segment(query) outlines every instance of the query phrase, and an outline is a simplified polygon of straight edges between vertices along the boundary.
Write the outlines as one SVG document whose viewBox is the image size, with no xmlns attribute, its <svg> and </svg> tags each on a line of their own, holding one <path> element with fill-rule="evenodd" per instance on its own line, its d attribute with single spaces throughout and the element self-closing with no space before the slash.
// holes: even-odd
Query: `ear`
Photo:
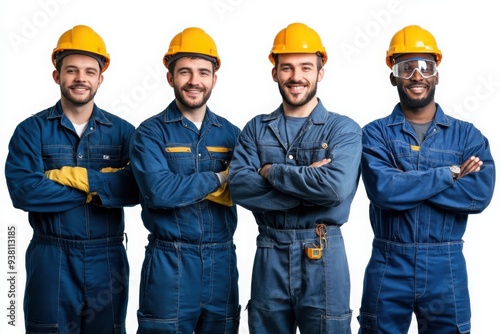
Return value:
<svg viewBox="0 0 500 334">
<path fill-rule="evenodd" d="M 171 87 L 174 87 L 174 81 L 173 77 L 170 72 L 167 71 L 166 75 L 167 81 Z"/>
<path fill-rule="evenodd" d="M 439 81 L 439 72 L 437 72 L 436 75 L 436 80 L 435 78 L 436 82 L 435 84 L 438 85 Z"/>
<path fill-rule="evenodd" d="M 397 80 L 394 76 L 392 72 L 390 74 L 390 81 L 393 86 L 397 86 Z"/>
<path fill-rule="evenodd" d="M 54 70 L 52 74 L 53 78 L 53 79 L 57 85 L 58 84 L 60 83 L 60 76 L 58 71 L 56 70 Z"/>
<path fill-rule="evenodd" d="M 104 77 L 101 72 L 99 79 L 98 86 L 99 88 L 102 83 L 104 79 Z"/>
<path fill-rule="evenodd" d="M 318 82 L 319 82 L 323 79 L 324 75 L 324 67 L 323 67 L 319 70 L 318 75 Z"/>
<path fill-rule="evenodd" d="M 272 77 L 275 82 L 278 82 L 277 74 L 277 70 L 276 67 L 273 67 L 272 70 Z"/>
<path fill-rule="evenodd" d="M 217 74 L 214 74 L 213 77 L 213 87 L 212 87 L 213 89 L 216 85 L 217 81 Z"/>
</svg>

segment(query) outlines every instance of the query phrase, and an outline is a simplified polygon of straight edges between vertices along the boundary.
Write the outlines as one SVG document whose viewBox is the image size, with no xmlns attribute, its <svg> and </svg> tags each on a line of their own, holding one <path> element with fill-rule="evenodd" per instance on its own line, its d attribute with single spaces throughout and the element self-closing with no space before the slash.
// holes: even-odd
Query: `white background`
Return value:
<svg viewBox="0 0 500 334">
<path fill-rule="evenodd" d="M 394 33 L 408 24 L 418 24 L 433 33 L 443 53 L 436 99 L 448 114 L 472 122 L 489 138 L 494 157 L 498 157 L 500 138 L 497 122 L 500 100 L 499 38 L 500 22 L 494 1 L 482 0 L 437 1 L 425 0 L 205 0 L 175 1 L 133 0 L 115 1 L 89 0 L 83 1 L 53 0 L 11 1 L 1 0 L 0 107 L 0 162 L 4 167 L 8 142 L 16 125 L 32 114 L 53 105 L 59 98 L 59 87 L 52 81 L 50 55 L 60 35 L 77 24 L 85 24 L 94 28 L 104 39 L 111 57 L 111 64 L 95 100 L 97 105 L 126 119 L 136 126 L 144 119 L 163 110 L 174 96 L 166 81 L 162 58 L 173 36 L 188 26 L 200 26 L 216 40 L 222 62 L 217 85 L 208 104 L 213 111 L 227 118 L 241 128 L 254 115 L 273 111 L 281 101 L 276 84 L 271 80 L 271 65 L 267 58 L 276 32 L 293 22 L 304 22 L 321 35 L 329 56 L 323 81 L 319 83 L 318 94 L 328 109 L 350 116 L 361 125 L 391 112 L 398 99 L 396 90 L 389 82 L 389 69 L 385 64 L 385 52 Z M 473 331 L 477 333 L 492 333 L 498 323 L 498 231 L 499 204 L 496 195 L 490 205 L 482 214 L 471 216 L 464 240 L 469 273 Z M 3 178 L 0 183 L 1 200 L 0 253 L 0 328 L 2 333 L 24 333 L 22 304 L 25 279 L 24 253 L 32 234 L 25 212 L 13 208 Z M 353 313 L 352 330 L 357 333 L 363 273 L 370 254 L 372 234 L 368 218 L 368 204 L 362 181 L 353 204 L 349 222 L 343 228 L 351 274 L 351 306 Z M 130 334 L 137 330 L 136 314 L 140 273 L 147 233 L 140 218 L 140 207 L 126 208 L 126 231 L 128 235 L 128 253 L 131 269 L 127 329 Z M 235 235 L 240 276 L 240 301 L 244 310 L 248 298 L 257 227 L 251 214 L 239 207 L 239 224 Z M 7 227 L 13 225 L 17 231 L 16 327 L 8 326 L 8 278 L 6 237 Z M 247 312 L 242 310 L 241 333 L 248 333 Z M 411 333 L 416 333 L 416 325 L 412 324 Z"/>
</svg>

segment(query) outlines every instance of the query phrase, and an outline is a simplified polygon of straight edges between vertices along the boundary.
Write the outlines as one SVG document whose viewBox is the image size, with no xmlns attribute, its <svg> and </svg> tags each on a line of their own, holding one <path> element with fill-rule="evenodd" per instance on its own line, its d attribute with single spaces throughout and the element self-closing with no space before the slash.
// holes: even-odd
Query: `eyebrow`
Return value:
<svg viewBox="0 0 500 334">
<path fill-rule="evenodd" d="M 316 65 L 312 62 L 301 62 L 297 64 L 297 66 L 301 66 L 308 65 L 312 66 Z M 295 66 L 294 64 L 296 63 L 287 62 L 285 63 L 280 63 L 280 66 Z"/>
<path fill-rule="evenodd" d="M 86 70 L 90 70 L 89 69 L 98 71 L 100 70 L 98 66 L 97 68 L 95 67 L 89 66 L 85 67 L 81 67 L 76 65 L 69 64 L 67 65 L 62 67 L 62 69 L 66 69 L 70 68 L 74 69 L 78 69 L 82 68 Z"/>
<path fill-rule="evenodd" d="M 178 71 L 183 70 L 196 71 L 207 71 L 212 72 L 212 68 L 206 67 L 193 68 L 193 67 L 186 66 L 184 67 L 180 67 L 176 69 Z"/>
</svg>

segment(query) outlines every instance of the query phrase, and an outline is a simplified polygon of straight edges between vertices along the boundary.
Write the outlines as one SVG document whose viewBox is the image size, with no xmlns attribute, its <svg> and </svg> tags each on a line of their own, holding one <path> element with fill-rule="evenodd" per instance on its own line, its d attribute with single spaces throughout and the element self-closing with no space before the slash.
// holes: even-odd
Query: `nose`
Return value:
<svg viewBox="0 0 500 334">
<path fill-rule="evenodd" d="M 199 79 L 200 77 L 197 73 L 193 72 L 195 73 L 191 73 L 190 78 L 189 76 L 188 84 L 195 85 L 199 82 Z"/>
<path fill-rule="evenodd" d="M 418 68 L 415 68 L 413 71 L 411 76 L 410 79 L 414 81 L 420 81 L 424 79 L 422 74 Z"/>
<path fill-rule="evenodd" d="M 76 73 L 75 80 L 78 81 L 85 81 L 85 72 L 83 71 L 76 71 Z"/>
</svg>

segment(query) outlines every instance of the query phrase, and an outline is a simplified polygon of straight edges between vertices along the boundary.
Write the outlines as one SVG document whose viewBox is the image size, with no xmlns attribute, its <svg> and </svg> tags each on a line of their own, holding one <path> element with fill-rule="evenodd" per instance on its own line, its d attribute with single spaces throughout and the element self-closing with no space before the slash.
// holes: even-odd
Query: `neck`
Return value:
<svg viewBox="0 0 500 334">
<path fill-rule="evenodd" d="M 423 107 L 415 108 L 411 108 L 407 106 L 401 105 L 402 110 L 405 116 L 405 119 L 411 122 L 418 123 L 427 123 L 433 120 L 434 116 L 436 112 L 437 108 L 434 102 Z"/>
<path fill-rule="evenodd" d="M 76 105 L 64 99 L 61 99 L 61 103 L 63 112 L 73 124 L 79 125 L 84 123 L 88 121 L 92 115 L 94 103 L 92 101 L 83 105 Z"/>
<path fill-rule="evenodd" d="M 197 123 L 202 122 L 205 116 L 206 110 L 206 104 L 203 105 L 197 108 L 187 108 L 183 105 L 177 101 L 176 100 L 176 104 L 183 116 L 192 122 Z"/>
</svg>

